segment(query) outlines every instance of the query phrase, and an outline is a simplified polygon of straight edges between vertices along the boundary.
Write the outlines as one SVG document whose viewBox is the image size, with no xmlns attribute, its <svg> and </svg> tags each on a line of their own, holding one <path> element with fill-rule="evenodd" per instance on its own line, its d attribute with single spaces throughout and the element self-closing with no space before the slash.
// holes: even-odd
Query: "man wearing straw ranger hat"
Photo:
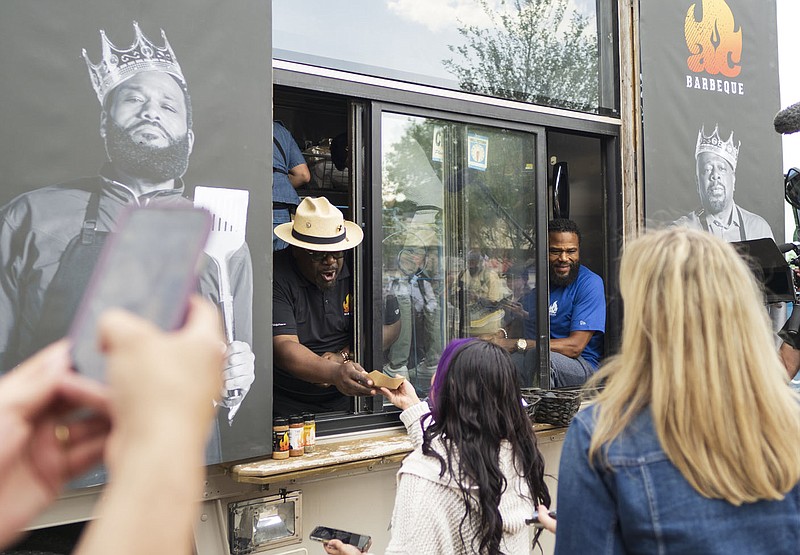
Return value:
<svg viewBox="0 0 800 555">
<path fill-rule="evenodd" d="M 274 382 L 273 413 L 286 416 L 304 411 L 327 412 L 348 409 L 348 396 L 374 395 L 376 391 L 365 370 L 351 359 L 352 317 L 352 290 L 349 270 L 344 261 L 345 252 L 358 246 L 363 239 L 363 232 L 357 224 L 344 220 L 343 214 L 325 198 L 305 198 L 298 206 L 294 220 L 277 226 L 274 231 L 278 238 L 288 243 L 290 247 L 275 253 L 273 283 L 273 322 Z"/>
</svg>

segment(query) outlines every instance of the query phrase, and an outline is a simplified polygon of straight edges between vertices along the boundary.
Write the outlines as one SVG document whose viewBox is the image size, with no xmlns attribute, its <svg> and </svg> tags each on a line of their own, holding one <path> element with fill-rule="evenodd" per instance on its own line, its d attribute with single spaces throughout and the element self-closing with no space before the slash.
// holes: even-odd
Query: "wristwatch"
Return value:
<svg viewBox="0 0 800 555">
<path fill-rule="evenodd" d="M 527 340 L 523 338 L 518 338 L 516 344 L 516 351 L 526 352 L 528 346 L 527 341 Z"/>
</svg>

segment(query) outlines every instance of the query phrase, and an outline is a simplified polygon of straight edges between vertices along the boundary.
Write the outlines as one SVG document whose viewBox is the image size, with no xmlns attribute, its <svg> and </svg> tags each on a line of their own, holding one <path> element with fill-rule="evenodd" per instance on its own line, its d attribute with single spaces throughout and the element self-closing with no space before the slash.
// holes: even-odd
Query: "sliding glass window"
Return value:
<svg viewBox="0 0 800 555">
<path fill-rule="evenodd" d="M 407 376 L 421 393 L 427 392 L 440 355 L 449 340 L 464 337 L 530 338 L 530 348 L 511 347 L 523 386 L 539 385 L 538 316 L 536 291 L 537 259 L 537 133 L 385 111 L 380 113 L 380 200 L 381 266 L 374 285 L 382 290 L 383 312 L 383 369 L 386 374 Z"/>
</svg>

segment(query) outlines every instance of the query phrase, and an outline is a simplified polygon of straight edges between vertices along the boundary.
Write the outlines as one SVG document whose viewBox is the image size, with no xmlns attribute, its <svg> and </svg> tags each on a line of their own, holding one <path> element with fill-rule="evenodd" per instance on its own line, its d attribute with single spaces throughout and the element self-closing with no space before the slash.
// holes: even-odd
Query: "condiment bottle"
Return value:
<svg viewBox="0 0 800 555">
<path fill-rule="evenodd" d="M 315 415 L 311 413 L 303 413 L 304 425 L 304 449 L 305 453 L 310 453 L 315 450 L 316 436 L 316 430 Z"/>
<path fill-rule="evenodd" d="M 273 420 L 273 459 L 287 459 L 290 455 L 289 446 L 289 426 L 287 418 L 278 417 Z"/>
<path fill-rule="evenodd" d="M 289 419 L 289 454 L 291 457 L 302 456 L 304 453 L 304 423 L 303 416 L 299 415 L 292 415 Z"/>
</svg>

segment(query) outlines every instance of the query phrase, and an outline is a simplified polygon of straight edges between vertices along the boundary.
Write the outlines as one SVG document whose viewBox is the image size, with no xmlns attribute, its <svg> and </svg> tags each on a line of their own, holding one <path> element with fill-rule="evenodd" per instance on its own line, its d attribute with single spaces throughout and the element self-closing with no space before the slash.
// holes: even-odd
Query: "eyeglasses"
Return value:
<svg viewBox="0 0 800 555">
<path fill-rule="evenodd" d="M 329 257 L 333 257 L 335 260 L 339 260 L 343 258 L 345 253 L 342 251 L 324 252 L 326 251 L 315 251 L 307 250 L 306 252 L 312 261 L 318 263 L 323 261 Z"/>
<path fill-rule="evenodd" d="M 800 208 L 800 171 L 796 168 L 790 168 L 785 176 L 785 200 L 795 208 Z"/>
</svg>

